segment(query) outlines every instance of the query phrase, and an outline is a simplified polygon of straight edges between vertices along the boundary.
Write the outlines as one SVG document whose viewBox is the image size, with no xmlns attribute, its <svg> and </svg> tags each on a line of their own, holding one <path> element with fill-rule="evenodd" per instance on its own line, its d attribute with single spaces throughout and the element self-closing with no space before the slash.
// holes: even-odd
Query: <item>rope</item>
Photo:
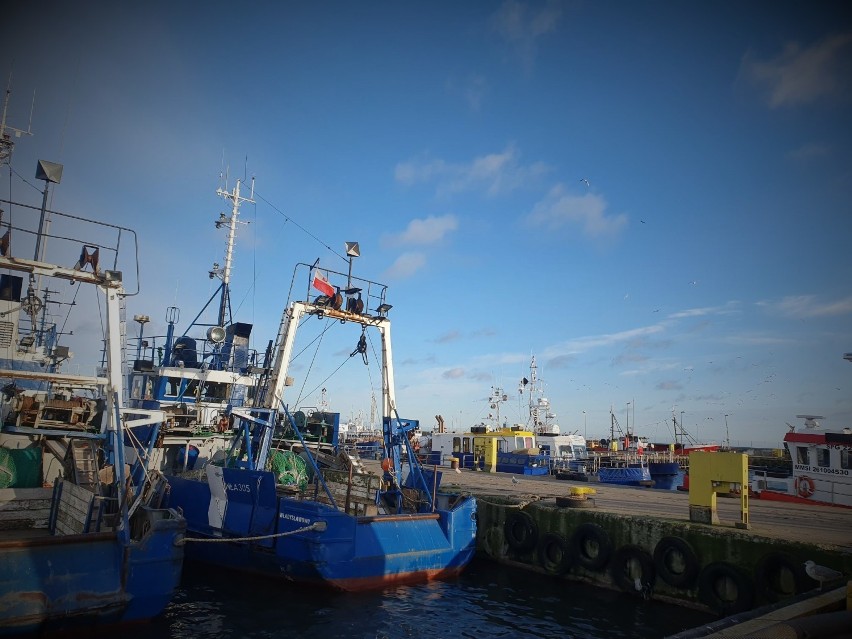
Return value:
<svg viewBox="0 0 852 639">
<path fill-rule="evenodd" d="M 316 530 L 321 532 L 327 529 L 326 522 L 318 521 L 308 526 L 294 530 L 275 534 L 245 537 L 211 538 L 184 538 L 175 542 L 178 545 L 183 545 L 189 542 L 209 543 L 228 542 L 253 541 L 287 536 L 309 531 Z"/>
<path fill-rule="evenodd" d="M 476 497 L 477 503 L 481 503 L 492 506 L 510 509 L 522 509 L 531 503 L 543 499 L 540 497 L 530 496 L 529 501 L 522 501 L 517 504 L 509 504 L 490 502 L 480 497 Z M 462 495 L 470 496 L 472 493 L 463 493 Z"/>
</svg>

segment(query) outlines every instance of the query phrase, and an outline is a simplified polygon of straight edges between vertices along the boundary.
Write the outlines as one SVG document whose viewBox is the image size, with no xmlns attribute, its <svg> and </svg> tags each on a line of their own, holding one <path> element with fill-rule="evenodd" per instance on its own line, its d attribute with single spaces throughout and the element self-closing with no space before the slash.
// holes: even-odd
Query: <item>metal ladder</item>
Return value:
<svg viewBox="0 0 852 639">
<path fill-rule="evenodd" d="M 88 489 L 96 495 L 101 494 L 97 463 L 96 451 L 94 442 L 76 439 L 78 440 L 72 440 L 69 448 L 71 459 L 74 478 L 74 482 L 79 486 Z"/>
</svg>

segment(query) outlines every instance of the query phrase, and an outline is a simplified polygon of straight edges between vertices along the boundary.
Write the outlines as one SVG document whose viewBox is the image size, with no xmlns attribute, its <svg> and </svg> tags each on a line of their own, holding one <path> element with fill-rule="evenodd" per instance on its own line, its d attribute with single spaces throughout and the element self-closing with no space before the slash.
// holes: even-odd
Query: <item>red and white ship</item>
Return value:
<svg viewBox="0 0 852 639">
<path fill-rule="evenodd" d="M 790 430 L 785 434 L 784 445 L 790 454 L 792 463 L 792 475 L 788 477 L 774 477 L 765 472 L 756 473 L 751 483 L 751 495 L 759 499 L 852 507 L 852 429 L 832 430 L 824 428 L 818 422 L 824 417 L 813 415 L 797 415 L 805 421 L 803 427 L 796 428 L 788 424 Z"/>
</svg>

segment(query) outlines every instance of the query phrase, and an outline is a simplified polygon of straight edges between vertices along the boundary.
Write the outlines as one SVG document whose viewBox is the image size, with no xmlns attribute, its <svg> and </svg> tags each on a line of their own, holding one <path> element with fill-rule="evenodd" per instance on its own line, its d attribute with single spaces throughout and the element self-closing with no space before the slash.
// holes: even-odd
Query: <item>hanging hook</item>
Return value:
<svg viewBox="0 0 852 639">
<path fill-rule="evenodd" d="M 359 340 L 355 350 L 350 354 L 350 357 L 354 357 L 357 353 L 361 353 L 364 364 L 366 365 L 368 364 L 367 355 L 366 328 L 362 326 L 362 334 Z"/>
</svg>

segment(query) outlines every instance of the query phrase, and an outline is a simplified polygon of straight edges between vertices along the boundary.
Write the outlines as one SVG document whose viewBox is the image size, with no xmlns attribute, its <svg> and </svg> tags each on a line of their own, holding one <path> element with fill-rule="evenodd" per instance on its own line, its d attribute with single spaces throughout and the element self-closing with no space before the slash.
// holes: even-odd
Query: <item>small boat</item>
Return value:
<svg viewBox="0 0 852 639">
<path fill-rule="evenodd" d="M 181 576 L 186 521 L 174 510 L 161 506 L 167 487 L 163 477 L 147 465 L 146 453 L 153 440 L 128 439 L 127 424 L 147 425 L 153 437 L 164 416 L 160 411 L 132 410 L 123 404 L 122 343 L 125 275 L 138 282 L 138 270 L 134 275 L 135 233 L 129 229 L 47 209 L 49 187 L 61 181 L 62 165 L 39 160 L 35 178 L 45 181 L 42 207 L 3 200 L 15 214 L 14 225 L 5 217 L 0 230 L 0 377 L 2 384 L 0 439 L 0 566 L 0 636 L 86 628 L 103 624 L 147 620 L 160 614 L 172 598 Z M 74 355 L 62 341 L 65 334 L 53 320 L 53 309 L 69 286 L 77 305 L 63 326 L 105 324 L 103 365 L 91 375 L 65 373 L 62 365 Z M 84 318 L 77 317 L 84 308 L 92 309 Z M 100 361 L 100 353 L 92 353 L 92 361 Z"/>
<path fill-rule="evenodd" d="M 824 428 L 820 422 L 825 417 L 814 415 L 798 415 L 804 422 L 803 426 L 798 428 L 788 424 L 789 429 L 784 438 L 784 446 L 790 457 L 790 472 L 782 476 L 765 470 L 752 470 L 750 490 L 752 496 L 758 499 L 807 504 L 815 504 L 852 507 L 852 428 L 834 429 Z"/>
<path fill-rule="evenodd" d="M 508 399 L 502 388 L 494 387 L 488 400 L 490 409 L 496 412 L 489 414 L 489 420 L 472 427 L 466 432 L 445 431 L 441 428 L 431 434 L 427 447 L 427 458 L 433 465 L 448 461 L 457 467 L 488 472 L 501 472 L 522 475 L 546 475 L 550 473 L 550 455 L 539 450 L 535 433 L 524 425 L 500 424 L 500 404 Z"/>
<path fill-rule="evenodd" d="M 297 264 L 292 283 L 304 283 L 305 296 L 286 304 L 275 345 L 274 363 L 264 384 L 254 395 L 255 405 L 231 408 L 228 417 L 234 420 L 234 434 L 223 460 L 211 460 L 193 472 L 167 474 L 171 488 L 168 504 L 183 511 L 188 521 L 187 559 L 293 582 L 319 585 L 349 592 L 452 576 L 462 571 L 475 553 L 476 501 L 472 496 L 441 490 L 441 471 L 423 467 L 412 449 L 411 436 L 419 427 L 417 420 L 400 418 L 396 405 L 386 286 L 353 276 L 349 275 L 305 264 Z M 308 414 L 283 401 L 296 372 L 290 369 L 298 330 L 312 327 L 331 341 L 327 331 L 352 331 L 359 359 L 368 364 L 367 336 L 379 335 L 380 374 L 368 377 L 381 382 L 382 406 L 381 474 L 365 472 L 339 447 L 322 453 L 308 441 Z M 323 294 L 312 299 L 312 286 Z M 319 348 L 321 340 L 307 341 Z"/>
</svg>

